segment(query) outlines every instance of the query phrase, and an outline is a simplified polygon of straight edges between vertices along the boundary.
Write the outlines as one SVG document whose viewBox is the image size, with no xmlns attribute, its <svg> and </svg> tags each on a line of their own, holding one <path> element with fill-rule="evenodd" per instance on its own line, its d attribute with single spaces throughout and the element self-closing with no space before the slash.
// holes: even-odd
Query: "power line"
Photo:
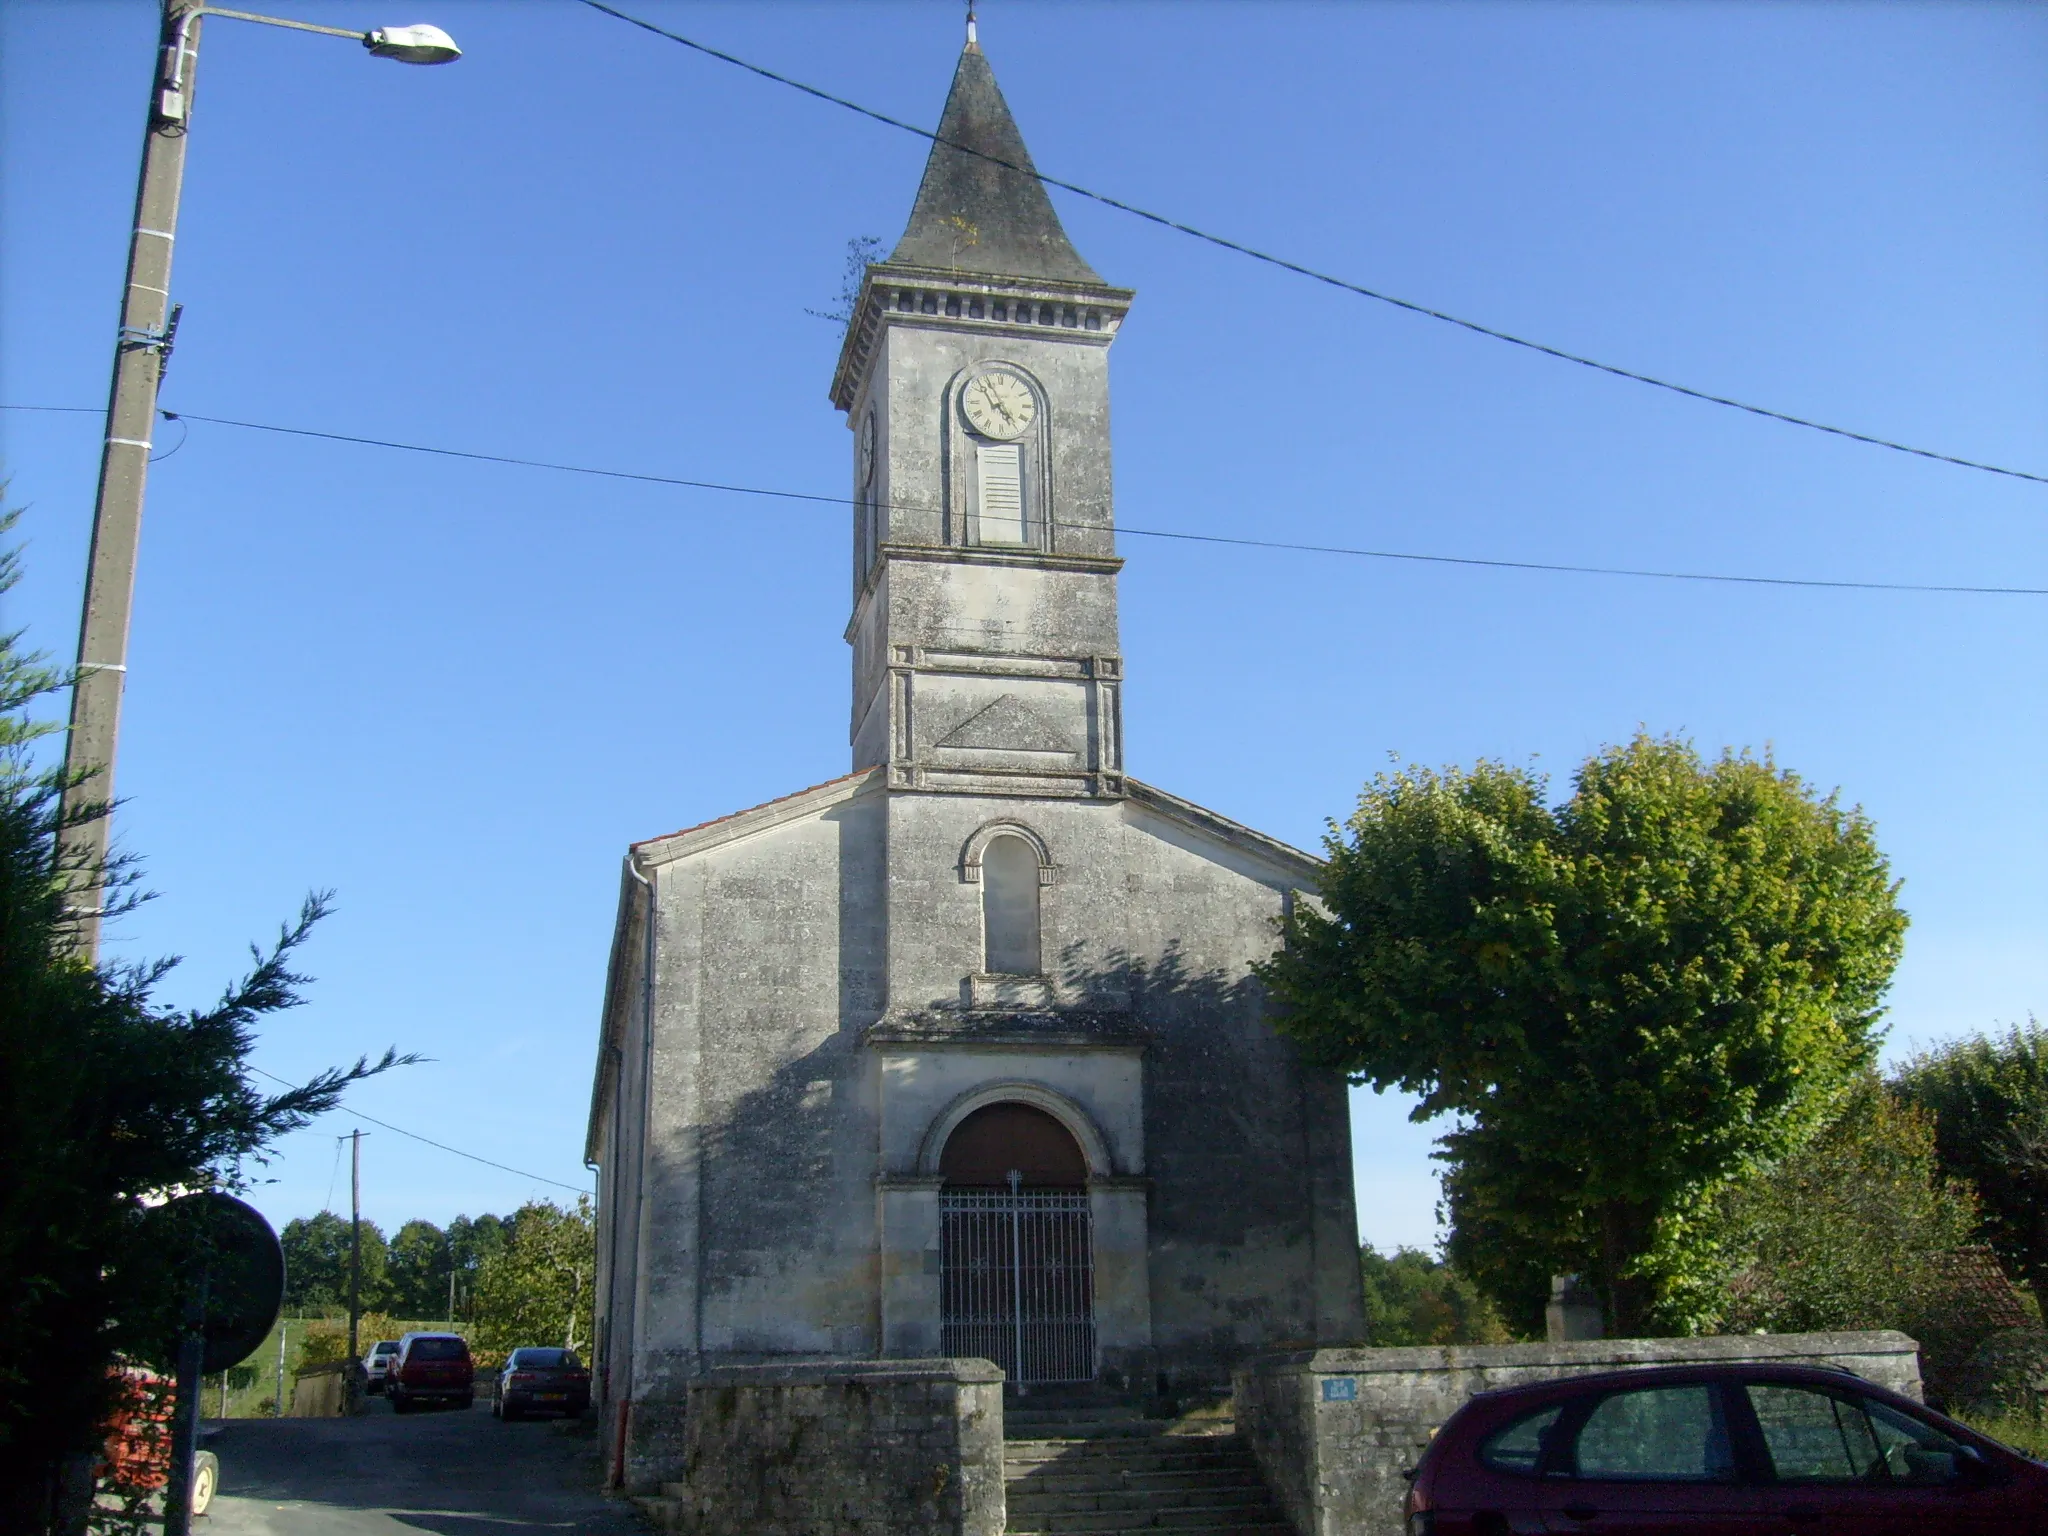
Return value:
<svg viewBox="0 0 2048 1536">
<path fill-rule="evenodd" d="M 1836 590 L 2008 596 L 2048 596 L 2048 588 L 1854 581 L 1611 567 L 1394 551 L 1143 528 L 1130 525 L 1060 521 L 1055 527 L 1077 531 L 1103 531 L 1138 537 L 1392 561 L 1492 569 L 1707 583 Z M 233 419 L 161 410 L 165 418 L 488 463 L 728 493 L 839 506 L 855 506 L 851 498 L 536 460 Z M 877 509 L 937 515 L 931 506 L 881 503 Z M 85 411 L 91 408 L 0 405 L 0 409 Z"/>
<path fill-rule="evenodd" d="M 2048 475 L 1993 465 L 1860 432 L 1696 388 L 1588 357 L 1375 289 L 1009 161 L 795 79 L 631 15 L 598 0 L 580 0 L 589 8 L 728 64 L 869 119 L 985 161 L 1189 237 L 1346 292 L 1562 361 L 1689 398 L 1872 446 L 1997 475 L 2048 485 Z"/>
<path fill-rule="evenodd" d="M 520 1170 L 445 1144 L 350 1108 L 346 1113 L 441 1150 L 521 1177 L 586 1195 L 595 1193 L 589 1189 Z M 296 1089 L 302 1087 L 263 1069 L 251 1067 L 248 1069 L 288 1088 Z"/>
<path fill-rule="evenodd" d="M 1180 541 L 1396 561 L 1563 574 L 1578 574 L 1696 582 L 1828 589 L 1988 595 L 2048 596 L 2048 588 L 2034 588 L 1851 581 L 1706 573 L 1552 563 L 1404 552 L 1280 541 L 1094 523 L 1059 522 L 1057 527 L 1079 531 L 1111 531 L 1127 535 Z M 432 455 L 689 488 L 843 506 L 854 505 L 850 498 L 540 461 L 320 431 L 165 411 L 166 417 Z M 893 504 L 882 509 L 932 513 L 929 507 Z"/>
</svg>

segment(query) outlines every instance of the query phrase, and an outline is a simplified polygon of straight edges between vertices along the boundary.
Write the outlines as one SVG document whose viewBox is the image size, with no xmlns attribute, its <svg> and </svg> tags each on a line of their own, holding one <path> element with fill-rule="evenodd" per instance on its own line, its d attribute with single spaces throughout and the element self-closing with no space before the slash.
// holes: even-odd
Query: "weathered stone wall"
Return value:
<svg viewBox="0 0 2048 1536">
<path fill-rule="evenodd" d="M 1910 1397 L 1921 1395 L 1917 1344 L 1896 1331 L 1671 1339 L 1628 1339 L 1500 1346 L 1317 1350 L 1264 1356 L 1235 1372 L 1235 1416 L 1292 1522 L 1306 1536 L 1400 1536 L 1406 1471 L 1416 1463 L 1434 1431 L 1474 1394 L 1534 1381 L 1636 1368 L 1716 1362 L 1768 1362 L 1835 1365 Z"/>
<path fill-rule="evenodd" d="M 685 1433 L 685 1480 L 668 1488 L 682 1500 L 674 1529 L 696 1536 L 866 1536 L 1001 1536 L 1005 1525 L 1001 1371 L 982 1360 L 936 1360 L 911 1363 L 841 1361 L 718 1369 L 691 1381 Z"/>
</svg>

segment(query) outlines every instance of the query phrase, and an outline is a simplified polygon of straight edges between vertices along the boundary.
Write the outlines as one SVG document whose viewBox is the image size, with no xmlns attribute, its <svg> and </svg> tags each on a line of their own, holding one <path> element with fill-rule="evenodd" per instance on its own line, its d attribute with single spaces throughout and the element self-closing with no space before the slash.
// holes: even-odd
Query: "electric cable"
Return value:
<svg viewBox="0 0 2048 1536">
<path fill-rule="evenodd" d="M 1079 531 L 1102 531 L 1158 539 L 1407 562 L 1541 572 L 1711 583 L 1853 590 L 2012 596 L 2048 596 L 2048 588 L 1872 582 L 1690 572 L 1553 563 L 1390 551 L 1143 528 L 1129 525 L 1058 521 L 1055 527 Z M 438 456 L 713 491 L 844 506 L 856 505 L 852 498 L 541 461 L 314 430 L 164 411 L 166 417 Z M 877 509 L 936 515 L 931 507 L 902 504 L 880 504 Z"/>
<path fill-rule="evenodd" d="M 589 8 L 723 62 L 887 126 L 974 157 L 1178 233 L 1329 286 L 1551 358 L 1696 400 L 1876 447 L 1997 475 L 2048 485 L 2048 476 L 1961 457 L 1834 425 L 1700 389 L 1579 354 L 1381 291 L 1263 250 L 982 151 L 669 30 L 597 0 L 579 0 Z"/>
<path fill-rule="evenodd" d="M 530 1173 L 445 1144 L 351 1108 L 344 1111 L 337 1110 L 455 1155 L 531 1180 L 591 1196 L 595 1192 L 584 1187 Z M 296 1089 L 302 1087 L 273 1073 L 252 1066 L 248 1069 L 288 1088 Z M 337 1169 L 340 1155 L 337 1150 Z"/>
<path fill-rule="evenodd" d="M 1370 549 L 1147 528 L 1124 524 L 1086 523 L 1060 520 L 1053 526 L 1074 531 L 1095 531 L 1166 540 L 1393 561 L 1493 569 L 1705 583 L 1837 590 L 1997 596 L 2048 596 L 2048 588 L 1862 581 L 1695 572 L 1528 561 Z M 853 498 L 538 460 L 161 409 L 164 418 L 487 463 L 743 495 L 850 507 L 858 504 Z M 934 508 L 915 504 L 879 503 L 875 509 L 936 516 Z M 0 409 L 86 411 L 92 408 L 0 405 Z"/>
</svg>

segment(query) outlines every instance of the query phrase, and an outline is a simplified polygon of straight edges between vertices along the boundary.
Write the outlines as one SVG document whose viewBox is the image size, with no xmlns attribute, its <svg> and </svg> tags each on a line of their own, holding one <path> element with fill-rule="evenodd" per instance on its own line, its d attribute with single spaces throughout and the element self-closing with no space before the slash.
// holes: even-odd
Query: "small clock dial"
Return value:
<svg viewBox="0 0 2048 1536">
<path fill-rule="evenodd" d="M 1001 440 L 1017 439 L 1029 428 L 1035 417 L 1036 401 L 1028 386 L 1014 374 L 996 371 L 983 374 L 970 381 L 963 391 L 963 409 L 969 425 L 985 436 Z"/>
<path fill-rule="evenodd" d="M 863 422 L 857 437 L 857 461 L 856 465 L 858 482 L 862 487 L 870 486 L 874 479 L 878 431 L 876 418 L 872 410 Z"/>
</svg>

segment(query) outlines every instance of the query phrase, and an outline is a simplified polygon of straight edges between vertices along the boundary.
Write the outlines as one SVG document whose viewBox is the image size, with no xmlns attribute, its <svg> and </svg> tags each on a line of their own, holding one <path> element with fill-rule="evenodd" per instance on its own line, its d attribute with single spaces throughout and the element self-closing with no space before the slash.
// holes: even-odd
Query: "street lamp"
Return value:
<svg viewBox="0 0 2048 1536">
<path fill-rule="evenodd" d="M 410 64 L 442 64 L 461 57 L 448 33 L 429 25 L 397 26 L 363 33 L 178 0 L 165 0 L 160 48 L 152 88 L 107 417 L 65 758 L 64 854 L 71 890 L 75 952 L 90 960 L 96 956 L 106 895 L 103 871 L 108 849 L 108 813 L 80 820 L 89 805 L 110 806 L 142 509 L 160 379 L 175 336 L 179 310 L 169 304 L 170 273 L 202 19 L 214 16 L 358 40 L 373 55 Z"/>
</svg>

